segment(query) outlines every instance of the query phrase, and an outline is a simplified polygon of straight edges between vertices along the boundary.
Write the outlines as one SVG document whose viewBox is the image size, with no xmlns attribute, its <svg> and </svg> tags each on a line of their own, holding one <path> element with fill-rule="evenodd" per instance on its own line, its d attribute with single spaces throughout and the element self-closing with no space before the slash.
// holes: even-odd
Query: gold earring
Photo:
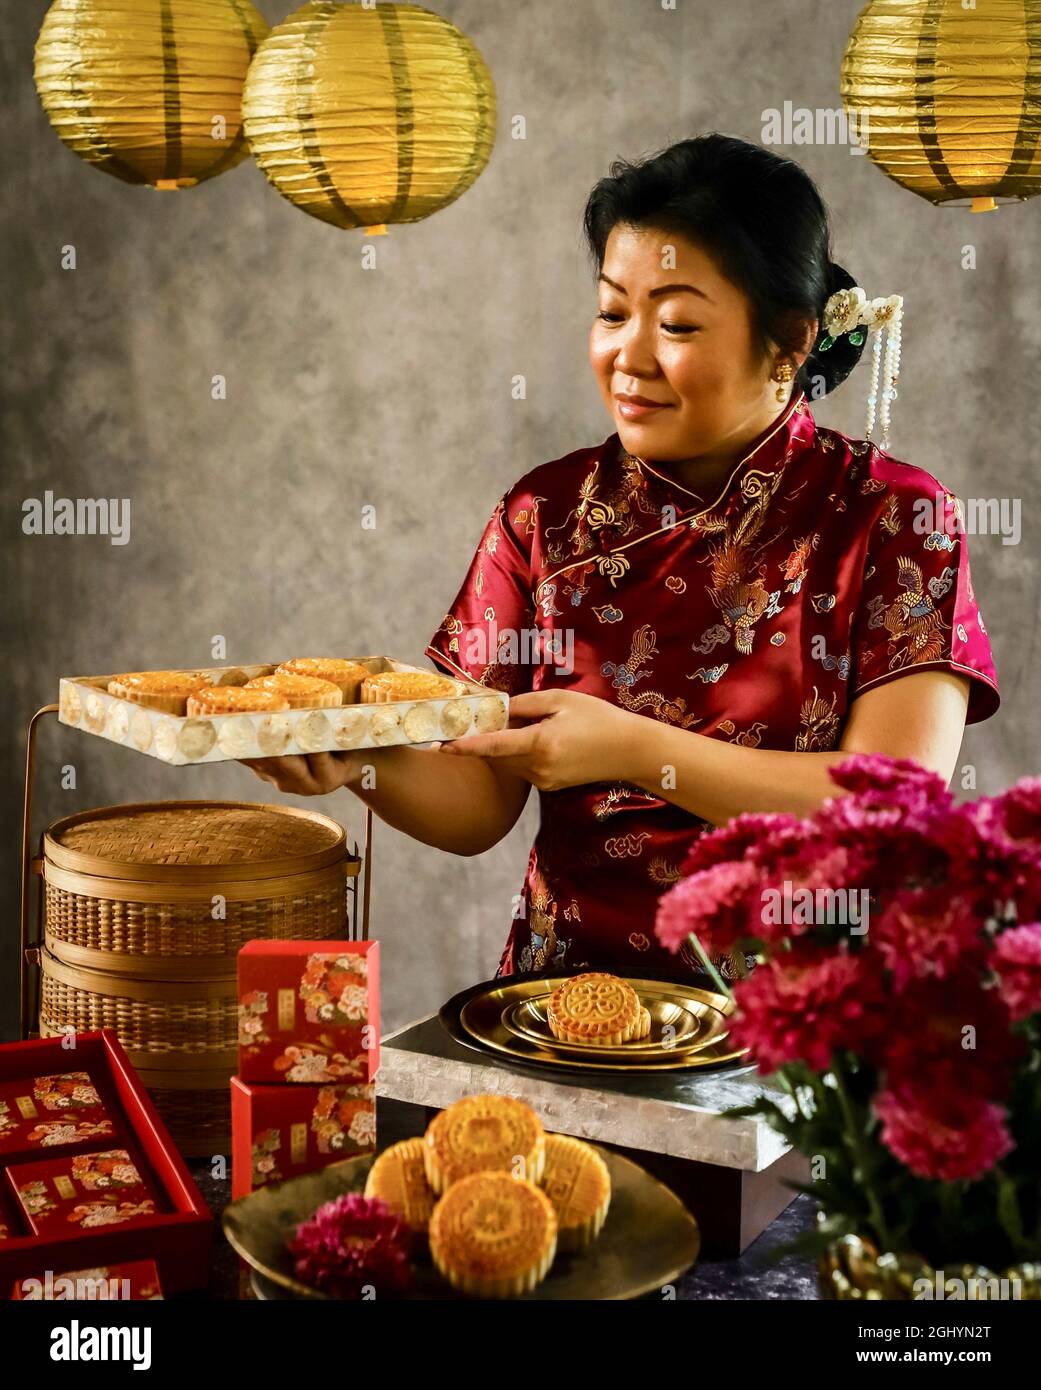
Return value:
<svg viewBox="0 0 1041 1390">
<path fill-rule="evenodd" d="M 775 394 L 778 402 L 784 402 L 787 394 L 785 386 L 793 380 L 795 374 L 792 364 L 786 361 L 778 364 L 771 379 L 779 383 Z"/>
</svg>

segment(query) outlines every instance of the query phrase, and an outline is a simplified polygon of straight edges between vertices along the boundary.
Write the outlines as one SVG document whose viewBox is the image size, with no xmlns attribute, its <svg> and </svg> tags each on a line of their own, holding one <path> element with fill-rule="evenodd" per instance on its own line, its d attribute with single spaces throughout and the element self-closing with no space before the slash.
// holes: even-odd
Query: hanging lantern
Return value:
<svg viewBox="0 0 1041 1390">
<path fill-rule="evenodd" d="M 849 39 L 841 69 L 841 92 L 845 108 L 863 123 L 871 160 L 890 178 L 934 204 L 970 204 L 974 211 L 992 211 L 999 201 L 1027 200 L 1041 192 L 1041 9 L 1036 0 L 981 0 L 967 7 L 962 0 L 873 0 L 864 8 Z"/>
<path fill-rule="evenodd" d="M 225 172 L 248 156 L 241 121 L 241 92 L 251 57 L 270 28 L 249 0 L 54 0 L 43 21 L 35 46 L 35 83 L 45 111 L 62 141 L 89 164 L 124 181 L 164 189 L 188 187 Z"/>
<path fill-rule="evenodd" d="M 248 74 L 243 100 L 246 136 L 254 157 L 276 190 L 302 211 L 339 227 L 383 230 L 383 224 L 417 222 L 453 202 L 475 181 L 489 159 L 495 136 L 495 91 L 491 75 L 473 43 L 448 20 L 417 5 L 380 3 L 373 6 L 312 0 L 275 28 L 259 49 Z"/>
</svg>

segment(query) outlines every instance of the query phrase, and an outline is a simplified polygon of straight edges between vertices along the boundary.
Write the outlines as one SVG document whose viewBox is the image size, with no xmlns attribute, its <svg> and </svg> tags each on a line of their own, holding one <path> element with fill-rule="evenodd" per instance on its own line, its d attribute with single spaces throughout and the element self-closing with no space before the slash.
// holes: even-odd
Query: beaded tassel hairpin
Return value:
<svg viewBox="0 0 1041 1390">
<path fill-rule="evenodd" d="M 865 293 L 858 285 L 837 291 L 825 303 L 823 318 L 826 335 L 817 346 L 817 353 L 829 350 L 840 336 L 847 333 L 851 344 L 859 347 L 865 340 L 865 331 L 873 333 L 871 386 L 868 398 L 865 438 L 871 439 L 877 417 L 881 427 L 880 448 L 888 450 L 892 400 L 897 398 L 896 382 L 899 375 L 901 344 L 903 297 L 896 295 L 868 301 Z"/>
</svg>

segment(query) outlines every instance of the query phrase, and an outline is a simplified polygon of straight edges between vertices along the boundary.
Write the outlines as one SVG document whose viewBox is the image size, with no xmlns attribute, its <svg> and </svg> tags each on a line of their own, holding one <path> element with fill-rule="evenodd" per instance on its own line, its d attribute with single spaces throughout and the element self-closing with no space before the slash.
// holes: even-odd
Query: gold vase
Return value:
<svg viewBox="0 0 1041 1390">
<path fill-rule="evenodd" d="M 879 1253 L 869 1240 L 851 1233 L 833 1241 L 819 1257 L 818 1274 L 821 1297 L 827 1300 L 894 1300 L 898 1301 L 995 1300 L 1041 1301 L 1041 1262 L 1024 1263 L 996 1272 L 982 1265 L 963 1263 L 944 1270 L 936 1270 L 926 1260 L 912 1253 Z"/>
</svg>

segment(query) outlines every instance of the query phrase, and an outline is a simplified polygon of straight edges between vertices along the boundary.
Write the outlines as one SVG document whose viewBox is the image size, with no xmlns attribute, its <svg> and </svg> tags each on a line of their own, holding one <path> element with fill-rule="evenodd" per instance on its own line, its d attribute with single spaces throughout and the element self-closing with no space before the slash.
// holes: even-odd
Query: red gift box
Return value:
<svg viewBox="0 0 1041 1390">
<path fill-rule="evenodd" d="M 74 1149 L 94 1147 L 116 1140 L 116 1130 L 86 1072 L 67 1071 L 59 1074 L 31 1077 L 0 1083 L 0 1161 L 8 1162 L 54 1151 L 70 1152 Z"/>
<path fill-rule="evenodd" d="M 239 1073 L 244 1081 L 310 1084 L 352 1080 L 371 1083 L 379 1065 L 379 954 L 377 942 L 257 940 L 249 943 L 238 952 Z"/>
<path fill-rule="evenodd" d="M 163 1296 L 156 1266 L 152 1259 L 56 1274 L 48 1270 L 42 1278 L 33 1277 L 17 1281 L 11 1295 L 12 1301 L 113 1300 L 161 1300 Z"/>
<path fill-rule="evenodd" d="M 376 1139 L 375 1084 L 310 1086 L 255 1085 L 233 1076 L 231 1083 L 232 1146 L 232 1198 L 238 1198 L 267 1183 L 274 1183 L 358 1154 L 374 1152 Z"/>
<path fill-rule="evenodd" d="M 38 1235 L 67 1232 L 70 1223 L 85 1230 L 101 1226 L 137 1224 L 159 1213 L 160 1207 L 155 1191 L 139 1171 L 127 1150 L 117 1149 L 14 1165 L 8 1168 L 7 1177 L 33 1231 Z"/>
<path fill-rule="evenodd" d="M 74 1070 L 87 1072 L 118 1132 L 120 1148 L 126 1148 L 139 1172 L 145 1176 L 161 1199 L 163 1212 L 139 1223 L 34 1235 L 18 1214 L 19 1231 L 0 1243 L 0 1298 L 6 1297 L 17 1279 L 45 1276 L 46 1271 L 96 1268 L 153 1258 L 167 1292 L 173 1294 L 207 1285 L 213 1222 L 208 1208 L 113 1031 L 100 1031 L 0 1045 L 0 1084 Z M 6 1175 L 1 1175 L 3 1188 L 9 1187 Z"/>
<path fill-rule="evenodd" d="M 0 1188 L 0 1249 L 3 1249 L 5 1242 L 25 1233 L 27 1229 L 25 1222 L 15 1213 L 12 1202 L 8 1198 L 4 1191 Z"/>
</svg>

